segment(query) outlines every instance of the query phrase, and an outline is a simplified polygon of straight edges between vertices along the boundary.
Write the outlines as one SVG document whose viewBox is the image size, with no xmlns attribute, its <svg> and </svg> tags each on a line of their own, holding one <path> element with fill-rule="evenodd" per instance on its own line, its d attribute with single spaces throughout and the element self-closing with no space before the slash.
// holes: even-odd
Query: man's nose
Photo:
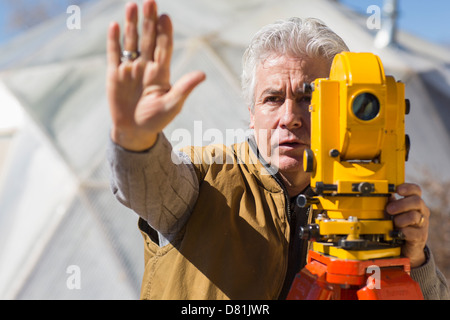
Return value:
<svg viewBox="0 0 450 320">
<path fill-rule="evenodd" d="M 286 99 L 280 111 L 282 112 L 280 119 L 280 123 L 279 124 L 281 128 L 287 129 L 291 130 L 292 129 L 298 128 L 302 126 L 302 120 L 299 108 L 296 104 L 292 99 Z"/>
</svg>

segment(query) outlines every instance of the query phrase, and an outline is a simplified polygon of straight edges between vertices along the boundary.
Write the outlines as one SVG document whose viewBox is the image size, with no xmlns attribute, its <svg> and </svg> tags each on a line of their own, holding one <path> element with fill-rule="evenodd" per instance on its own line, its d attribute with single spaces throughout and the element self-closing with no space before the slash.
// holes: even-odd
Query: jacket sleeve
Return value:
<svg viewBox="0 0 450 320">
<path fill-rule="evenodd" d="M 143 152 L 133 152 L 125 149 L 116 144 L 110 139 L 107 152 L 107 156 L 111 171 L 111 188 L 117 200 L 127 207 L 133 210 L 154 229 L 168 241 L 176 235 L 178 231 L 182 229 L 188 219 L 197 199 L 199 187 L 196 174 L 190 159 L 183 153 L 176 153 L 172 151 L 172 146 L 162 132 L 153 147 Z"/>
<path fill-rule="evenodd" d="M 447 282 L 445 278 L 438 268 L 436 267 L 434 259 L 432 254 L 428 247 L 426 247 L 425 251 L 427 258 L 426 264 L 416 268 L 412 268 L 411 273 L 411 278 L 419 283 L 425 300 L 450 300 L 450 294 Z"/>
</svg>

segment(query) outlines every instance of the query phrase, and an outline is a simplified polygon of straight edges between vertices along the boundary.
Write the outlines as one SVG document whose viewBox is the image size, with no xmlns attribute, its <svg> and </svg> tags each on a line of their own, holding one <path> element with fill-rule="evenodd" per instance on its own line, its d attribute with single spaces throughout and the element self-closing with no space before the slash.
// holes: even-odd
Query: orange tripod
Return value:
<svg viewBox="0 0 450 320">
<path fill-rule="evenodd" d="M 410 267 L 408 258 L 393 258 L 366 260 L 362 261 L 337 259 L 311 250 L 308 257 L 308 263 L 295 278 L 287 298 L 289 300 L 422 300 L 423 296 L 419 285 L 409 275 Z"/>
</svg>

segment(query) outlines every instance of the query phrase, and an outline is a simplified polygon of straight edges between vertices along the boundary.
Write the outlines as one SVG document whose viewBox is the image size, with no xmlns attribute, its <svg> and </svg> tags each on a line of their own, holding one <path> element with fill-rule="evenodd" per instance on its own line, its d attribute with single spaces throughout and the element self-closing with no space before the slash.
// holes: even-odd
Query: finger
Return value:
<svg viewBox="0 0 450 320">
<path fill-rule="evenodd" d="M 400 185 L 397 187 L 397 193 L 401 196 L 407 196 L 416 195 L 420 197 L 422 196 L 422 191 L 420 187 L 416 184 L 409 183 L 405 183 Z"/>
<path fill-rule="evenodd" d="M 141 49 L 141 56 L 143 60 L 153 61 L 154 57 L 154 53 L 156 41 L 156 27 L 158 18 L 157 15 L 157 4 L 152 0 L 144 2 L 143 7 L 143 24 L 140 47 Z"/>
<path fill-rule="evenodd" d="M 158 20 L 157 27 L 157 32 L 155 53 L 154 60 L 164 67 L 164 68 L 169 69 L 170 67 L 170 63 L 172 54 L 173 46 L 173 30 L 171 21 L 168 15 L 161 15 Z"/>
<path fill-rule="evenodd" d="M 138 13 L 138 6 L 134 3 L 129 3 L 126 6 L 125 15 L 125 19 L 124 42 L 124 50 L 129 51 L 138 51 L 138 35 L 137 31 Z"/>
<path fill-rule="evenodd" d="M 199 71 L 195 71 L 185 75 L 174 84 L 171 89 L 166 96 L 167 101 L 171 101 L 167 105 L 169 109 L 177 105 L 181 106 L 192 91 L 196 87 L 203 81 L 205 80 L 206 76 L 203 72 Z"/>
<path fill-rule="evenodd" d="M 427 218 L 425 215 L 418 211 L 410 211 L 397 215 L 394 219 L 394 223 L 396 228 L 403 228 L 411 226 L 417 228 L 425 226 L 427 222 L 426 223 Z"/>
<path fill-rule="evenodd" d="M 424 246 L 426 242 L 428 237 L 428 233 L 427 233 L 425 228 L 405 227 L 400 229 L 406 241 L 408 242 L 409 246 Z"/>
<path fill-rule="evenodd" d="M 120 30 L 119 26 L 115 21 L 109 25 L 107 40 L 107 59 L 108 67 L 115 68 L 120 64 L 121 55 L 120 36 Z"/>
<path fill-rule="evenodd" d="M 403 198 L 392 201 L 389 202 L 386 207 L 386 210 L 389 214 L 394 215 L 400 214 L 405 212 L 410 211 L 416 210 L 425 213 L 425 205 L 421 197 L 417 195 L 413 195 Z"/>
</svg>

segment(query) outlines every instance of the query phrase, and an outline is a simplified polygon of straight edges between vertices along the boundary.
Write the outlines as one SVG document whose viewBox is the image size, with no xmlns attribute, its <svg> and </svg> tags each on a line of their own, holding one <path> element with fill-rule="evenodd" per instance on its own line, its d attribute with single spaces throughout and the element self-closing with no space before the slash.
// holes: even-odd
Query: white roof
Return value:
<svg viewBox="0 0 450 320">
<path fill-rule="evenodd" d="M 67 14 L 49 21 L 3 47 L 0 59 L 0 101 L 23 113 L 10 123 L 17 129 L 10 140 L 0 177 L 0 299 L 138 299 L 143 268 L 143 245 L 137 226 L 137 216 L 114 199 L 109 187 L 109 171 L 104 158 L 110 123 L 105 94 L 105 48 L 106 30 L 111 20 L 122 22 L 124 0 L 100 0 L 82 7 L 81 30 L 68 30 L 66 26 Z M 167 12 L 173 18 L 175 31 L 175 47 L 173 61 L 173 79 L 188 71 L 200 69 L 206 72 L 208 78 L 188 99 L 182 112 L 166 130 L 167 137 L 174 138 L 180 129 L 194 133 L 194 121 L 202 121 L 202 133 L 209 129 L 228 130 L 248 127 L 248 112 L 240 94 L 239 78 L 242 54 L 252 35 L 261 27 L 276 20 L 293 16 L 320 18 L 341 35 L 353 51 L 371 51 L 380 55 L 387 72 L 406 83 L 407 95 L 412 104 L 411 114 L 407 116 L 407 130 L 411 137 L 412 148 L 407 168 L 408 177 L 415 178 L 425 170 L 440 178 L 450 178 L 450 111 L 450 53 L 446 50 L 405 34 L 400 34 L 398 47 L 378 49 L 373 46 L 374 32 L 366 28 L 364 19 L 333 1 L 279 0 L 227 0 L 165 0 L 158 3 L 161 12 Z M 81 288 L 71 290 L 68 285 L 72 275 L 70 266 L 79 266 Z"/>
</svg>

